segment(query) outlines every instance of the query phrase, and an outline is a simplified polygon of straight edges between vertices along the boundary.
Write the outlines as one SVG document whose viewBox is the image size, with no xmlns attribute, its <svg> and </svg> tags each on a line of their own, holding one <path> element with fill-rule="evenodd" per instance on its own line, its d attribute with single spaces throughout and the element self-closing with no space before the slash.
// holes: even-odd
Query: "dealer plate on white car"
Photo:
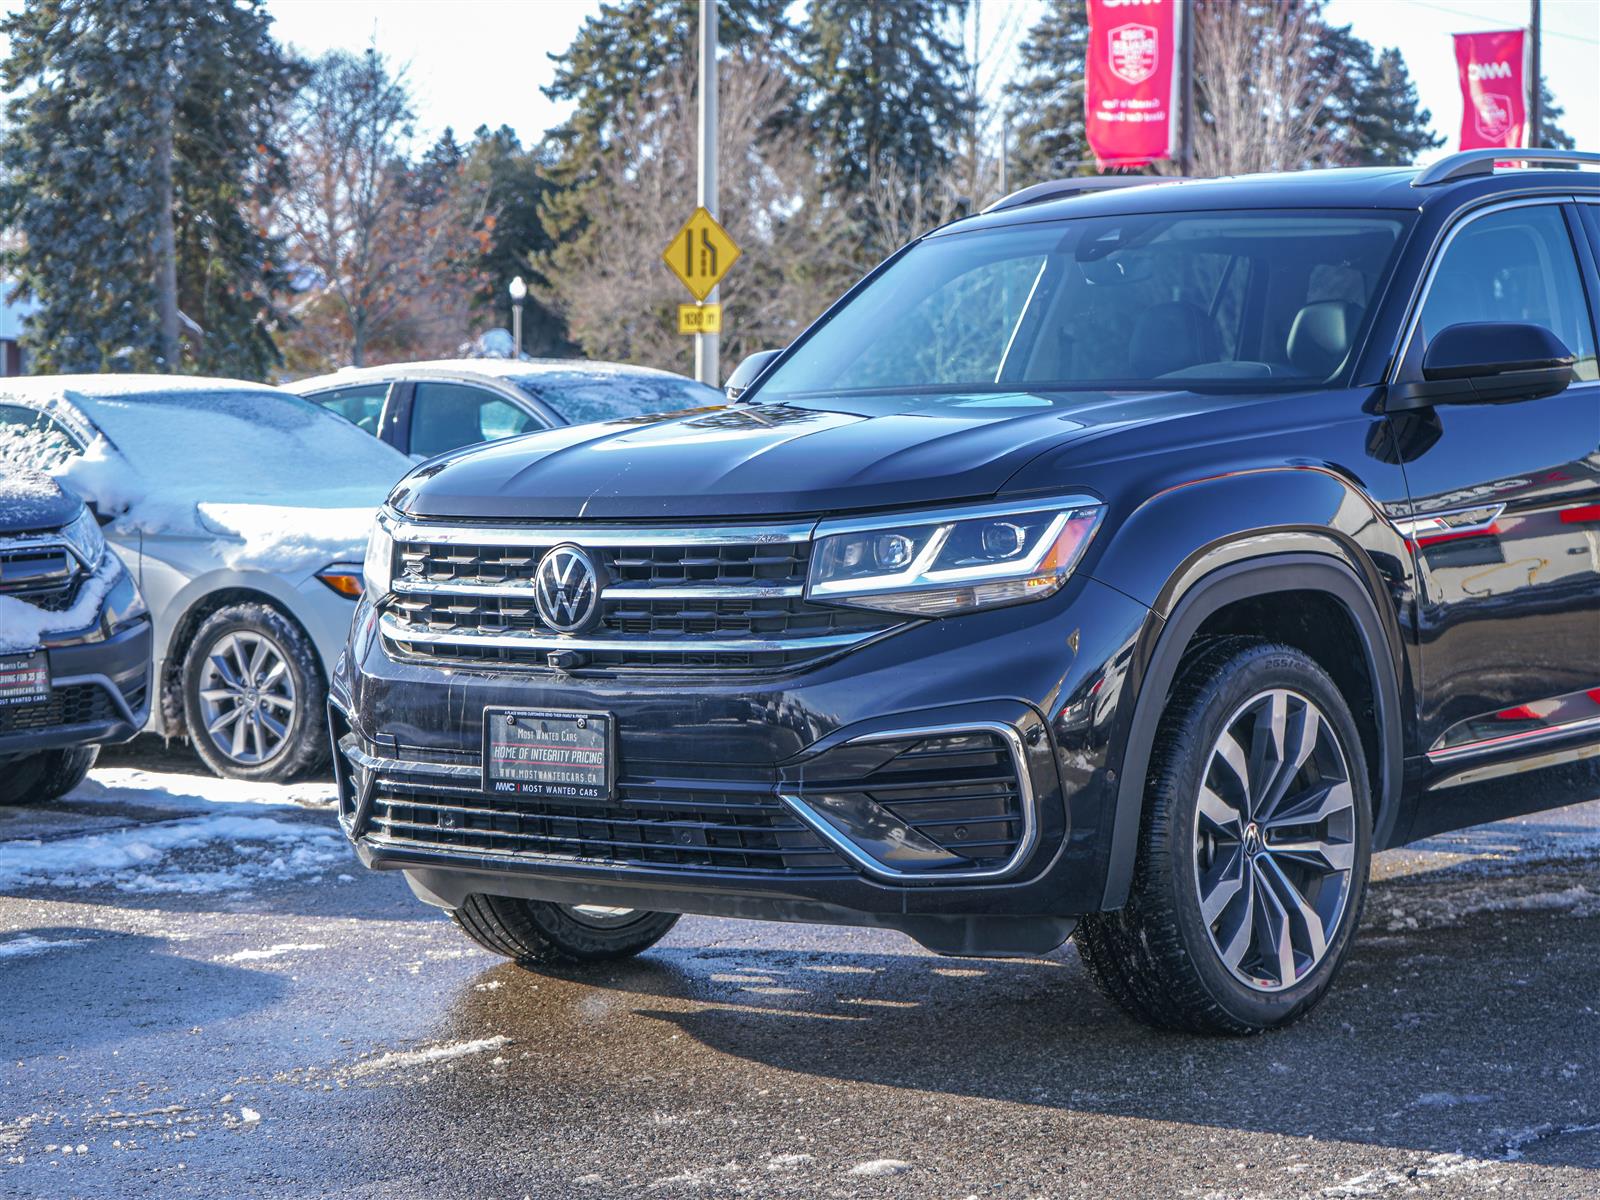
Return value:
<svg viewBox="0 0 1600 1200">
<path fill-rule="evenodd" d="M 51 688 L 47 657 L 43 651 L 19 655 L 0 655 L 0 708 L 42 703 L 50 700 Z"/>
<path fill-rule="evenodd" d="M 606 713 L 520 708 L 487 708 L 483 716 L 483 789 L 492 793 L 578 800 L 609 800 L 613 792 L 615 763 L 612 714 Z"/>
</svg>

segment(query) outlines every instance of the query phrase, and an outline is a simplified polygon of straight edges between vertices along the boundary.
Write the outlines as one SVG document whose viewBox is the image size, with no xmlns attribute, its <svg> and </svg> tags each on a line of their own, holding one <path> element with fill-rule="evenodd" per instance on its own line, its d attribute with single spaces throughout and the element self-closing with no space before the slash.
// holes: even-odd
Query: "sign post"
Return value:
<svg viewBox="0 0 1600 1200">
<path fill-rule="evenodd" d="M 717 0 L 702 0 L 699 13 L 699 50 L 698 207 L 714 223 L 718 207 L 717 84 L 717 61 L 718 31 Z M 695 333 L 696 379 L 715 388 L 720 388 L 720 312 L 717 331 Z M 715 301 L 715 278 L 710 291 L 697 299 Z"/>
</svg>

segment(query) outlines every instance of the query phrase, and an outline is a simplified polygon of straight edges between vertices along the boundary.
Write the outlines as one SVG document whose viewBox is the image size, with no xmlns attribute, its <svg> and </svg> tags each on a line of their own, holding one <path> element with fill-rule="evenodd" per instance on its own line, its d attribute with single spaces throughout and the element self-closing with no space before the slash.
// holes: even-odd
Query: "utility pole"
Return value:
<svg viewBox="0 0 1600 1200">
<path fill-rule="evenodd" d="M 698 203 L 715 218 L 718 214 L 717 79 L 718 18 L 716 0 L 701 0 L 699 15 L 699 52 Z M 715 388 L 720 388 L 720 333 L 695 333 L 695 378 Z M 719 303 L 718 289 L 713 288 L 706 298 L 707 304 Z"/>
<path fill-rule="evenodd" d="M 1529 148 L 1542 148 L 1542 104 L 1541 43 L 1541 0 L 1531 0 L 1530 28 L 1531 44 L 1531 68 L 1529 114 Z"/>
<path fill-rule="evenodd" d="M 1180 161 L 1182 175 L 1187 176 L 1193 175 L 1194 76 L 1194 0 L 1182 0 L 1181 32 L 1182 72 L 1182 119 Z"/>
</svg>

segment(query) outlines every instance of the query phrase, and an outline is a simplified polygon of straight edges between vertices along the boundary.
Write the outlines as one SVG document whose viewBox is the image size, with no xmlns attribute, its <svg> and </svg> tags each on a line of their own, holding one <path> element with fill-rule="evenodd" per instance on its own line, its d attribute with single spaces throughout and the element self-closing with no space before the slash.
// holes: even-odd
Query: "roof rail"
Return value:
<svg viewBox="0 0 1600 1200">
<path fill-rule="evenodd" d="M 1011 193 L 982 210 L 985 214 L 1004 211 L 1051 200 L 1060 199 L 1083 193 L 1168 183 L 1185 182 L 1185 178 L 1172 176 L 1086 176 L 1066 178 L 1038 183 Z"/>
<path fill-rule="evenodd" d="M 1547 167 L 1566 167 L 1575 169 L 1583 165 L 1600 165 L 1600 152 L 1552 149 L 1493 148 L 1463 151 L 1442 158 L 1421 171 L 1412 181 L 1412 187 L 1426 187 L 1466 178 L 1493 175 L 1497 163 L 1506 162 L 1518 164 L 1518 169 L 1536 164 Z"/>
</svg>

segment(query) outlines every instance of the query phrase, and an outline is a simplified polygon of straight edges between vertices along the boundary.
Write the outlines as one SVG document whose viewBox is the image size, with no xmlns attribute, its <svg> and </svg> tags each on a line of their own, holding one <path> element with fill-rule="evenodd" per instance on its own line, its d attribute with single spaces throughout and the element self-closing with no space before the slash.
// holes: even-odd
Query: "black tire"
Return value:
<svg viewBox="0 0 1600 1200">
<path fill-rule="evenodd" d="M 1098 987 L 1125 1011 L 1158 1028 L 1206 1033 L 1250 1034 L 1286 1025 L 1306 1014 L 1326 994 L 1344 960 L 1364 903 L 1371 851 L 1372 803 L 1362 742 L 1348 706 L 1330 677 L 1301 650 L 1252 638 L 1228 637 L 1202 644 L 1181 668 L 1159 725 L 1147 776 L 1139 847 L 1130 899 L 1122 910 L 1085 917 L 1074 935 L 1082 960 Z M 1287 969 L 1247 984 L 1224 959 L 1218 928 L 1238 909 L 1225 910 L 1208 923 L 1202 912 L 1202 876 L 1224 860 L 1200 815 L 1202 786 L 1212 783 L 1213 751 L 1261 697 L 1278 690 L 1314 704 L 1343 761 L 1337 767 L 1347 778 L 1351 803 L 1341 812 L 1339 832 L 1314 835 L 1339 840 L 1339 854 L 1350 858 L 1349 870 L 1323 872 L 1345 891 L 1329 891 L 1327 924 L 1316 931 L 1324 950 L 1319 961 L 1312 952 L 1302 975 L 1296 951 L 1291 951 L 1292 983 Z M 1249 817 L 1233 852 L 1244 869 L 1235 904 L 1257 903 L 1256 897 L 1276 886 L 1268 881 L 1272 862 L 1293 862 L 1269 842 L 1268 824 Z M 1310 775 L 1332 760 L 1325 741 L 1319 741 Z M 1246 909 L 1235 929 L 1256 930 L 1255 909 Z M 1277 909 L 1287 930 L 1294 919 L 1287 906 Z M 1307 776 L 1293 775 L 1285 786 L 1300 787 Z M 1292 804 L 1279 812 L 1308 811 Z"/>
<path fill-rule="evenodd" d="M 221 777 L 257 781 L 283 782 L 297 778 L 325 764 L 328 751 L 325 721 L 326 685 L 314 646 L 303 629 L 281 611 L 265 603 L 242 603 L 222 607 L 204 620 L 183 651 L 182 689 L 186 730 L 191 745 L 208 768 Z M 216 742 L 209 733 L 201 694 L 211 652 L 237 633 L 265 640 L 284 663 L 293 691 L 293 706 L 280 741 L 258 758 L 236 758 Z M 252 746 L 246 746 L 245 755 L 252 754 Z"/>
<path fill-rule="evenodd" d="M 49 802 L 66 794 L 81 784 L 98 757 L 98 746 L 90 746 L 50 750 L 15 758 L 0 760 L 0 805 L 14 806 Z"/>
<path fill-rule="evenodd" d="M 608 923 L 584 920 L 582 913 L 567 905 L 489 895 L 473 895 L 451 915 L 457 926 L 481 947 L 528 967 L 571 965 L 617 960 L 635 956 L 658 942 L 679 920 L 678 914 L 635 910 L 633 918 Z"/>
</svg>

